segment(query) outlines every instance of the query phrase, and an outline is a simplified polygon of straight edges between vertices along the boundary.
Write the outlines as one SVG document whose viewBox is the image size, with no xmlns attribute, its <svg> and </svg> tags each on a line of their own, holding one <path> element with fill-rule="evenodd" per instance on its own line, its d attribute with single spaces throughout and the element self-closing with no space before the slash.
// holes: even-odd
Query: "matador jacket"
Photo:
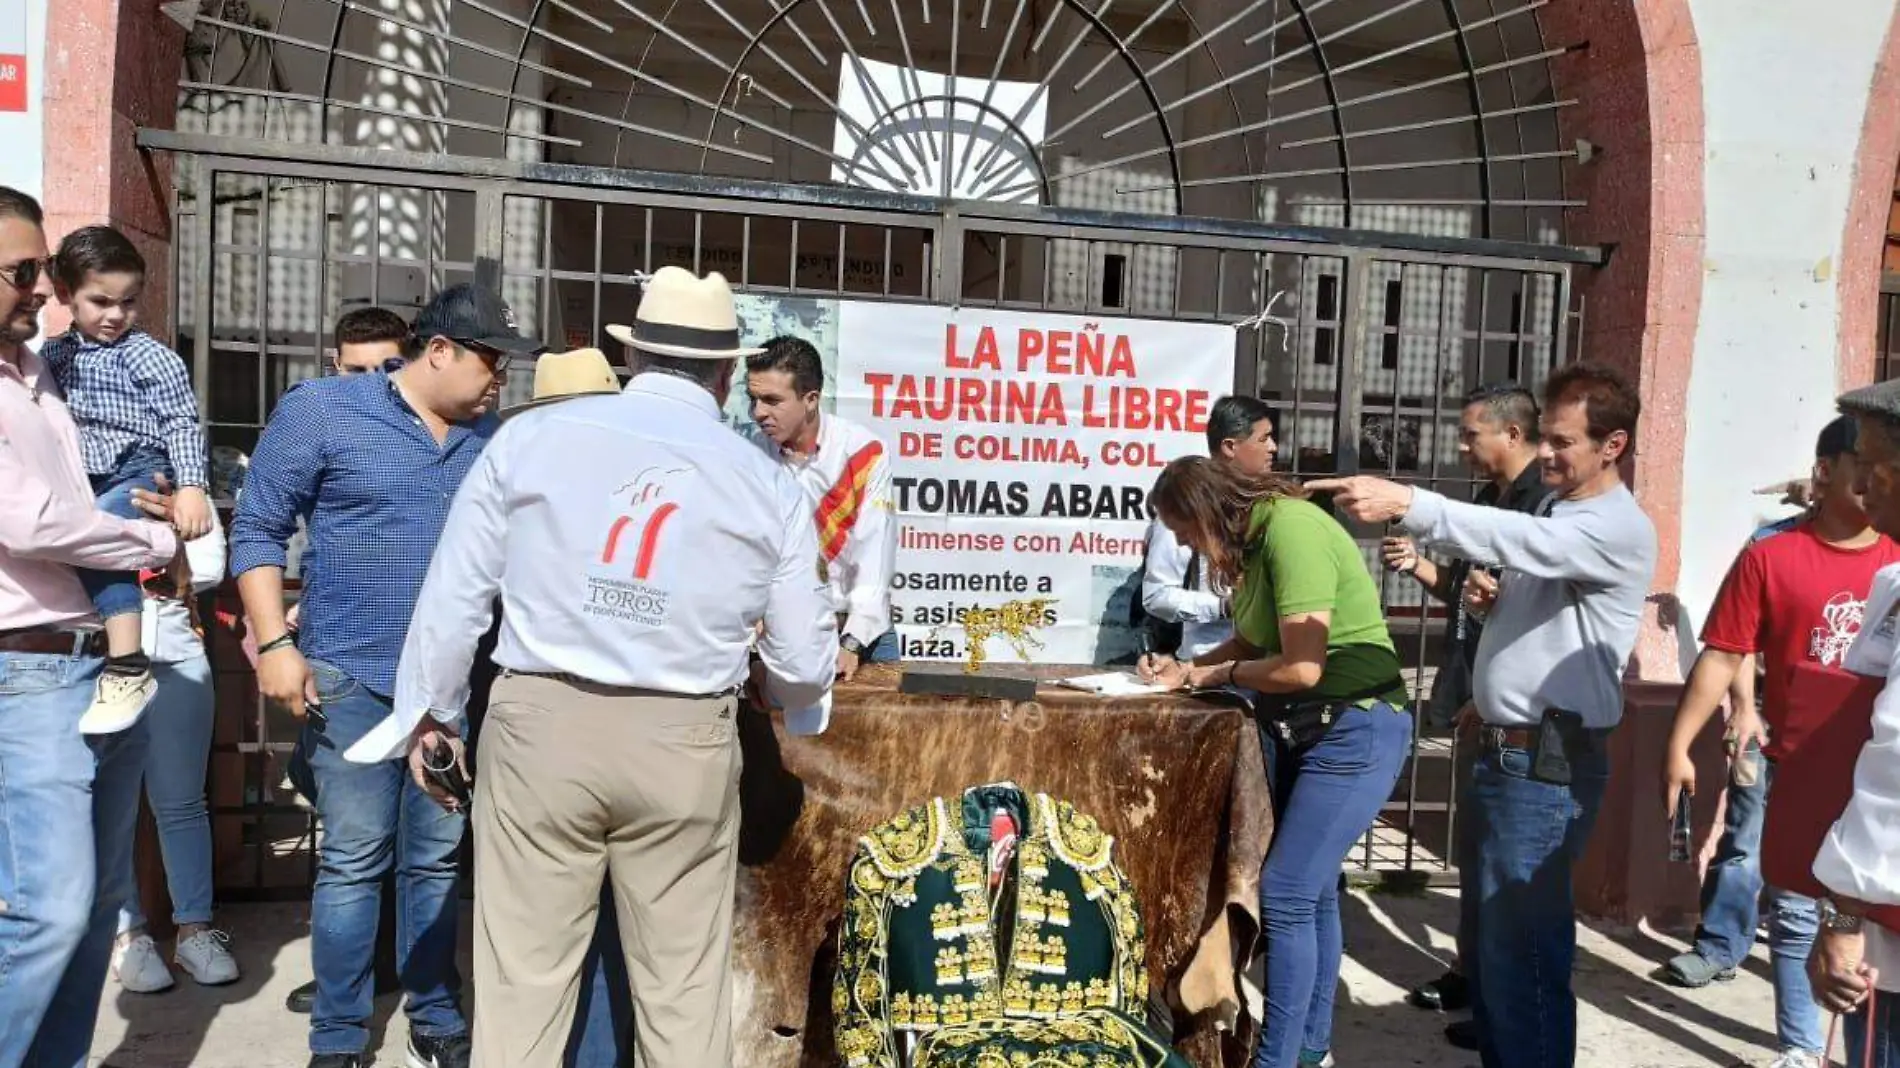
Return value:
<svg viewBox="0 0 1900 1068">
<path fill-rule="evenodd" d="M 1113 839 L 1071 805 L 1003 783 L 972 788 L 957 798 L 936 798 L 895 817 L 864 835 L 849 872 L 833 1001 L 838 1053 L 850 1068 L 955 1068 L 1022 1063 L 1074 1065 L 1078 1068 L 1185 1065 L 1136 1020 L 1148 999 L 1144 930 L 1134 894 L 1113 858 Z M 992 884 L 991 830 L 1003 813 L 1020 836 Z"/>
</svg>

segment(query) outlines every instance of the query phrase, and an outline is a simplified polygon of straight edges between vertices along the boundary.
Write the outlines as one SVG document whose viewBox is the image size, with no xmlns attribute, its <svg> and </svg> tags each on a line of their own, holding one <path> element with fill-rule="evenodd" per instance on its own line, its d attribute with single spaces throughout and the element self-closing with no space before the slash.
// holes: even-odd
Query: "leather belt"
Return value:
<svg viewBox="0 0 1900 1068">
<path fill-rule="evenodd" d="M 714 693 L 698 694 L 686 694 L 635 687 L 630 687 L 604 683 L 563 672 L 542 672 L 502 669 L 500 673 L 501 678 L 516 677 L 534 678 L 560 682 L 573 687 L 595 692 L 603 692 L 618 696 L 641 697 L 687 700 L 714 700 L 738 695 L 744 687 L 736 685 Z"/>
<path fill-rule="evenodd" d="M 1503 727 L 1487 725 L 1481 725 L 1478 734 L 1480 743 L 1484 749 L 1492 751 L 1508 748 L 1534 750 L 1538 743 L 1539 732 L 1536 728 L 1522 727 Z"/>
<path fill-rule="evenodd" d="M 0 651 L 71 656 L 101 656 L 105 650 L 105 636 L 102 630 L 68 630 L 45 628 L 31 628 L 18 630 L 0 631 Z"/>
</svg>

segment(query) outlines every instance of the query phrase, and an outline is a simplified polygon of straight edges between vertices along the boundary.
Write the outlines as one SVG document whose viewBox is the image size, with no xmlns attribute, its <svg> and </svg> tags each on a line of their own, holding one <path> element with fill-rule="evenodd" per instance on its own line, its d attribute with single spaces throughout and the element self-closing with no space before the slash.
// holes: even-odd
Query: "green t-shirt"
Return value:
<svg viewBox="0 0 1900 1068">
<path fill-rule="evenodd" d="M 1233 614 L 1237 631 L 1245 641 L 1271 655 L 1281 652 L 1279 627 L 1282 617 L 1320 611 L 1331 612 L 1327 656 L 1320 683 L 1308 693 L 1319 697 L 1355 694 L 1388 681 L 1396 683 L 1389 698 L 1404 701 L 1400 662 L 1383 618 L 1377 588 L 1351 535 L 1323 509 L 1298 498 L 1274 498 L 1255 506 L 1239 588 L 1234 595 Z"/>
</svg>

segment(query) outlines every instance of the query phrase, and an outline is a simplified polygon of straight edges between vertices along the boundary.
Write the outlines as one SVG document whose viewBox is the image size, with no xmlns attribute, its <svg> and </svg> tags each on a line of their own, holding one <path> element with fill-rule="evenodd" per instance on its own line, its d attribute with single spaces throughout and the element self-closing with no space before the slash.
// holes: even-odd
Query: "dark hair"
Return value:
<svg viewBox="0 0 1900 1068">
<path fill-rule="evenodd" d="M 407 352 L 411 331 L 409 325 L 396 313 L 386 308 L 371 306 L 354 309 L 340 316 L 336 322 L 334 332 L 336 345 L 394 342 L 402 344 Z"/>
<path fill-rule="evenodd" d="M 1262 420 L 1272 420 L 1276 417 L 1273 409 L 1261 399 L 1242 395 L 1228 395 L 1218 399 L 1211 408 L 1205 432 L 1210 455 L 1218 454 L 1222 443 L 1230 439 L 1243 440 L 1251 435 L 1255 426 Z"/>
<path fill-rule="evenodd" d="M 781 371 L 790 375 L 794 390 L 801 396 L 812 393 L 822 393 L 824 380 L 822 360 L 818 351 L 810 342 L 794 336 L 782 335 L 766 341 L 763 353 L 746 358 L 747 372 Z"/>
<path fill-rule="evenodd" d="M 725 398 L 717 395 L 720 377 L 731 360 L 667 356 L 629 347 L 631 369 L 635 374 L 651 372 L 671 375 L 691 381 L 716 394 L 715 400 L 723 405 Z"/>
<path fill-rule="evenodd" d="M 91 225 L 74 230 L 61 240 L 55 259 L 56 279 L 69 291 L 78 289 L 91 274 L 128 273 L 143 277 L 146 272 L 146 262 L 129 238 L 115 228 L 104 225 Z"/>
<path fill-rule="evenodd" d="M 34 197 L 11 187 L 0 186 L 0 218 L 22 218 L 37 226 L 43 225 L 44 217 L 41 205 Z"/>
<path fill-rule="evenodd" d="M 1853 417 L 1841 414 L 1825 426 L 1817 437 L 1816 459 L 1833 459 L 1845 454 L 1855 452 L 1858 444 L 1858 425 Z"/>
<path fill-rule="evenodd" d="M 1633 450 L 1641 406 L 1639 395 L 1623 375 L 1601 364 L 1579 362 L 1556 368 L 1545 382 L 1544 405 L 1547 409 L 1571 401 L 1583 401 L 1590 438 L 1600 444 L 1616 431 L 1624 431 L 1630 440 L 1625 452 Z"/>
<path fill-rule="evenodd" d="M 1275 475 L 1249 476 L 1206 457 L 1187 457 L 1171 461 L 1163 470 L 1152 491 L 1150 504 L 1157 515 L 1181 520 L 1192 533 L 1186 542 L 1206 558 L 1210 574 L 1231 588 L 1240 575 L 1255 504 L 1277 498 L 1305 498 L 1308 492 L 1298 484 Z"/>
<path fill-rule="evenodd" d="M 1527 441 L 1534 443 L 1540 440 L 1539 416 L 1540 410 L 1536 397 L 1531 391 L 1514 382 L 1507 381 L 1483 386 L 1472 391 L 1465 397 L 1464 406 L 1481 405 L 1484 409 L 1488 418 L 1500 426 L 1517 426 Z"/>
</svg>

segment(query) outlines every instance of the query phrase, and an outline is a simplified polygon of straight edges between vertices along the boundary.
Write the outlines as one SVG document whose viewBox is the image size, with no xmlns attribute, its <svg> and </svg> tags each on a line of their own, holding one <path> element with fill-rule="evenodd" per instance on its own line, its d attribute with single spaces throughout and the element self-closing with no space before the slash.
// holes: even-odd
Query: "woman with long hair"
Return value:
<svg viewBox="0 0 1900 1068">
<path fill-rule="evenodd" d="M 1261 910 L 1267 953 L 1266 1016 L 1253 1068 L 1330 1065 L 1332 1013 L 1343 947 L 1337 896 L 1340 869 L 1351 846 L 1368 830 L 1390 794 L 1409 749 L 1412 725 L 1399 659 L 1382 616 L 1376 586 L 1351 535 L 1295 483 L 1271 474 L 1252 476 L 1196 456 L 1169 463 L 1156 485 L 1151 499 L 1160 521 L 1204 558 L 1209 575 L 1233 592 L 1234 639 L 1185 663 L 1160 654 L 1142 659 L 1141 675 L 1164 685 L 1186 688 L 1232 687 L 1255 693 L 1276 815 L 1276 831 L 1261 877 Z"/>
</svg>

